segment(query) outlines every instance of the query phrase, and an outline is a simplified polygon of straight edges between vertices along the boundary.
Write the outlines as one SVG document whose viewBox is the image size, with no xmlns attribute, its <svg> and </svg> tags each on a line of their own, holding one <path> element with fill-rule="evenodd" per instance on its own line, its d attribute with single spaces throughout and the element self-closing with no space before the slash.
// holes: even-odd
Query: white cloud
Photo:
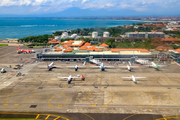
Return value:
<svg viewBox="0 0 180 120">
<path fill-rule="evenodd" d="M 88 1 L 90 0 L 83 0 L 82 3 L 82 4 Z"/>
<path fill-rule="evenodd" d="M 21 5 L 24 8 L 28 7 L 27 11 L 28 10 L 36 12 L 38 11 L 45 12 L 58 12 L 67 9 L 71 7 L 77 7 L 83 9 L 89 9 L 87 8 L 96 9 L 103 9 L 101 8 L 108 9 L 112 8 L 115 9 L 129 9 L 137 11 L 152 11 L 155 9 L 165 10 L 169 8 L 177 9 L 178 12 L 179 8 L 180 0 L 134 0 L 136 1 L 132 0 L 0 0 L 0 6 L 3 7 L 5 6 L 10 8 L 8 9 L 11 10 L 11 6 L 19 8 L 20 8 Z M 24 9 L 22 10 L 26 13 Z M 36 8 L 35 10 L 33 9 Z M 41 9 L 36 9 L 39 8 Z"/>
<path fill-rule="evenodd" d="M 108 3 L 107 2 L 106 6 L 110 7 L 114 6 L 114 4 Z"/>
</svg>

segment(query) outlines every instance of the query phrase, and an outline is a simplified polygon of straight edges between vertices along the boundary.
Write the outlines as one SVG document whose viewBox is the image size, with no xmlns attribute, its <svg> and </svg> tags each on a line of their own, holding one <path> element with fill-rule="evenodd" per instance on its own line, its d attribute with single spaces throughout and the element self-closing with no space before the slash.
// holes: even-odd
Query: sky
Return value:
<svg viewBox="0 0 180 120">
<path fill-rule="evenodd" d="M 83 10 L 85 15 L 87 11 L 87 10 L 96 13 L 96 15 L 101 15 L 102 13 L 101 9 L 102 10 L 108 14 L 106 15 L 110 15 L 112 12 L 114 16 L 115 15 L 134 15 L 132 16 L 141 15 L 170 15 L 180 15 L 180 0 L 0 0 L 0 14 L 21 15 L 44 15 L 54 13 L 62 13 L 67 10 L 69 10 L 70 11 L 66 12 L 67 14 L 72 12 L 81 12 L 82 16 L 83 14 Z M 119 12 L 123 14 L 118 14 Z M 77 9 L 72 9 L 72 8 L 76 8 Z"/>
</svg>

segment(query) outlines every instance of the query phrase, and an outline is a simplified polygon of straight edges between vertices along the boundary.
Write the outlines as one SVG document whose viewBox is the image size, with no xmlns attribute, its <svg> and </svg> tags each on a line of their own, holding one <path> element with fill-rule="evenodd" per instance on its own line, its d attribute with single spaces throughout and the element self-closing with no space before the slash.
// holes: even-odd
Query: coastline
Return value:
<svg viewBox="0 0 180 120">
<path fill-rule="evenodd" d="M 67 21 L 62 19 L 58 19 L 54 18 L 53 20 L 47 20 L 49 18 L 43 18 L 43 19 L 31 22 L 30 19 L 34 19 L 32 18 L 27 19 L 21 18 L 16 18 L 10 19 L 10 17 L 8 22 L 13 21 L 15 20 L 14 24 L 10 25 L 5 21 L 7 20 L 1 18 L 2 25 L 1 26 L 3 32 L 4 30 L 4 33 L 1 33 L 0 36 L 1 37 L 0 40 L 7 40 L 7 39 L 11 40 L 18 39 L 30 36 L 35 36 L 47 34 L 52 34 L 53 32 L 60 31 L 70 30 L 74 30 L 78 28 L 82 29 L 85 28 L 106 28 L 115 27 L 119 26 L 130 25 L 133 23 L 140 23 L 149 22 L 151 21 L 132 20 L 110 20 L 106 19 L 104 20 L 98 19 L 99 20 L 80 19 L 68 19 L 72 21 Z M 59 21 L 53 21 L 55 20 L 61 20 Z M 42 20 L 45 19 L 47 19 L 46 20 Z M 20 21 L 18 20 L 21 19 Z M 97 21 L 99 22 L 94 22 Z M 3 23 L 4 21 L 4 25 Z M 17 30 L 18 28 L 18 32 Z M 9 34 L 10 33 L 12 34 Z"/>
</svg>

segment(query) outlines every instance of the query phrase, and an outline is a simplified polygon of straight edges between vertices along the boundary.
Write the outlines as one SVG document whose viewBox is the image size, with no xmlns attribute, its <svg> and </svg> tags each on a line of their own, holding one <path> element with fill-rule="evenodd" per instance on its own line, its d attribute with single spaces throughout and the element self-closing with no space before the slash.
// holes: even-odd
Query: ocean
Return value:
<svg viewBox="0 0 180 120">
<path fill-rule="evenodd" d="M 5 18 L 1 18 L 0 21 L 0 39 L 4 39 L 9 38 L 13 39 L 17 38 L 21 38 L 29 36 L 40 35 L 47 34 L 51 34 L 56 31 L 63 30 L 81 28 L 86 28 L 105 27 L 109 27 L 118 26 L 129 25 L 133 23 L 141 23 L 146 21 L 132 21 L 126 20 L 128 21 L 120 20 L 71 20 L 53 19 L 21 19 L 23 18 L 19 19 L 12 18 L 14 19 Z"/>
</svg>

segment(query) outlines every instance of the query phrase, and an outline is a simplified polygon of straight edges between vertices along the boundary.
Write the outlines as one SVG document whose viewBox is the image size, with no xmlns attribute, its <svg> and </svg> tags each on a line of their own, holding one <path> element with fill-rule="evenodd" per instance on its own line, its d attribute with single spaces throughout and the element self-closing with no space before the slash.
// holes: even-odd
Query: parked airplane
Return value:
<svg viewBox="0 0 180 120">
<path fill-rule="evenodd" d="M 46 67 L 46 65 L 41 65 L 37 67 L 48 69 L 49 69 L 50 72 L 53 68 L 62 67 L 60 66 L 56 66 L 53 61 L 52 63 L 48 65 L 48 62 Z"/>
<path fill-rule="evenodd" d="M 85 77 L 83 75 L 76 77 L 72 77 L 71 75 L 68 77 L 57 77 L 60 78 L 67 79 L 68 84 L 70 84 L 73 79 L 78 78 L 82 78 L 80 79 L 85 80 Z"/>
<path fill-rule="evenodd" d="M 127 81 L 132 81 L 136 84 L 138 83 L 136 82 L 141 80 L 135 80 L 138 79 L 147 78 L 145 77 L 134 77 L 132 74 L 132 77 L 121 77 L 124 78 L 130 79 L 128 78 L 132 79 Z"/>
<path fill-rule="evenodd" d="M 73 66 L 65 66 L 69 68 L 74 68 L 76 72 L 79 68 L 84 68 L 86 66 L 80 66 L 77 65 Z"/>
<path fill-rule="evenodd" d="M 104 68 L 113 68 L 115 66 L 104 66 L 104 64 L 102 62 L 100 66 L 92 66 L 90 67 L 99 68 L 103 71 L 106 69 Z"/>
<path fill-rule="evenodd" d="M 148 63 L 150 61 L 146 60 L 140 59 L 136 56 L 135 58 L 135 62 L 139 64 L 142 64 L 143 65 Z"/>
<path fill-rule="evenodd" d="M 138 66 L 132 66 L 126 65 L 128 66 L 120 66 L 118 67 L 125 68 L 131 72 L 131 69 L 134 68 L 138 68 Z"/>
<path fill-rule="evenodd" d="M 151 62 L 151 65 L 145 65 L 143 66 L 148 66 L 153 68 L 158 69 L 161 67 L 164 67 L 168 65 L 158 65 L 158 63 L 156 64 L 153 62 Z"/>
<path fill-rule="evenodd" d="M 33 50 L 23 49 L 19 49 L 21 48 L 17 47 L 17 52 L 18 54 L 23 53 L 35 53 L 35 51 Z"/>
</svg>

